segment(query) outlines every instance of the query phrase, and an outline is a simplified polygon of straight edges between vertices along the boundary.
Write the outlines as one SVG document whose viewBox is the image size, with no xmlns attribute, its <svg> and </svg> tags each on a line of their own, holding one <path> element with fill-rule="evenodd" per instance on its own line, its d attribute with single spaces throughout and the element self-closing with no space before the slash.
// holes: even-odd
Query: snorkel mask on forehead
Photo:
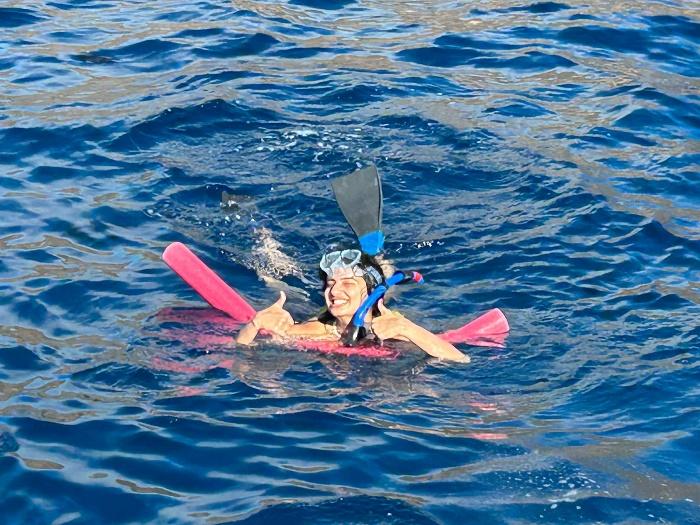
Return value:
<svg viewBox="0 0 700 525">
<path fill-rule="evenodd" d="M 352 271 L 355 276 L 364 278 L 367 286 L 369 292 L 385 280 L 380 272 L 370 264 L 363 263 L 362 251 L 357 249 L 339 249 L 332 247 L 322 256 L 319 267 L 325 273 L 327 277 L 331 277 L 335 271 L 348 269 Z"/>
</svg>

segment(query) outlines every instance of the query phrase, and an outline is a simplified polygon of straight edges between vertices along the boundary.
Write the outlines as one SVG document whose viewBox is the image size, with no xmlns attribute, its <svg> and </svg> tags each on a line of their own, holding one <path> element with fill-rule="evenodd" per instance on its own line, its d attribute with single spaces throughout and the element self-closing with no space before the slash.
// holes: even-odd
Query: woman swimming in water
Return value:
<svg viewBox="0 0 700 525">
<path fill-rule="evenodd" d="M 386 279 L 378 260 L 356 249 L 332 249 L 324 254 L 320 263 L 320 274 L 324 282 L 324 294 L 326 310 L 316 319 L 297 324 L 283 306 L 286 299 L 284 292 L 280 292 L 280 298 L 268 308 L 257 312 L 253 320 L 242 328 L 237 337 L 237 343 L 250 344 L 261 329 L 285 340 L 306 339 L 338 341 L 360 306 L 374 288 Z M 365 321 L 369 333 L 381 340 L 392 339 L 411 342 L 431 356 L 451 361 L 470 362 L 469 357 L 458 350 L 451 344 L 399 314 L 386 308 L 382 299 L 372 311 L 368 312 Z"/>
</svg>

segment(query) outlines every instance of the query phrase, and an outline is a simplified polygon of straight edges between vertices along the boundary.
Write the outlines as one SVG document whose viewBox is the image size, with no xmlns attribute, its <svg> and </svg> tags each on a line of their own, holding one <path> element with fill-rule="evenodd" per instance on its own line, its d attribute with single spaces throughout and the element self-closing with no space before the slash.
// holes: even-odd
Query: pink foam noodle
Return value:
<svg viewBox="0 0 700 525">
<path fill-rule="evenodd" d="M 255 315 L 255 310 L 236 292 L 223 281 L 214 271 L 209 268 L 192 252 L 182 243 L 176 242 L 169 245 L 165 250 L 162 257 L 165 262 L 203 298 L 213 307 L 226 313 L 235 320 L 248 323 Z"/>
</svg>

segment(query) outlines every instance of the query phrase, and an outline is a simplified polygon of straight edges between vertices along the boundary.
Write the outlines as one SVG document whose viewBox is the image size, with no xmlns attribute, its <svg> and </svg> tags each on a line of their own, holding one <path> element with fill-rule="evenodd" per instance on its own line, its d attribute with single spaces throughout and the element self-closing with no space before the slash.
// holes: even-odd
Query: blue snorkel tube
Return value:
<svg viewBox="0 0 700 525">
<path fill-rule="evenodd" d="M 364 325 L 366 315 L 374 306 L 386 293 L 391 286 L 399 284 L 405 284 L 413 282 L 420 283 L 425 282 L 422 276 L 419 272 L 413 271 L 406 272 L 400 271 L 396 271 L 387 279 L 376 287 L 363 302 L 355 313 L 351 321 L 344 331 L 341 337 L 342 343 L 346 346 L 356 346 L 359 340 L 366 336 L 366 329 Z"/>
</svg>

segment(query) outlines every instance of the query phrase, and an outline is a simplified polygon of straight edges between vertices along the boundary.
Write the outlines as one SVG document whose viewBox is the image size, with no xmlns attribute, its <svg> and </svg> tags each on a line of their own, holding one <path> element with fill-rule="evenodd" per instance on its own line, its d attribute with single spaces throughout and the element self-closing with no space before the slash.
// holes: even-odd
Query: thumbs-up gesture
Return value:
<svg viewBox="0 0 700 525">
<path fill-rule="evenodd" d="M 290 314 L 284 308 L 284 304 L 286 300 L 286 294 L 280 290 L 280 296 L 278 300 L 270 306 L 258 312 L 255 316 L 251 324 L 258 330 L 265 330 L 276 335 L 282 336 L 286 335 L 287 330 L 290 326 L 294 325 L 294 321 Z"/>
<path fill-rule="evenodd" d="M 401 315 L 388 309 L 384 304 L 384 300 L 382 298 L 377 304 L 380 314 L 379 316 L 372 319 L 371 326 L 373 333 L 382 340 L 393 339 L 398 339 L 405 340 L 407 335 L 407 330 L 411 328 L 409 325 L 410 321 Z"/>
</svg>

